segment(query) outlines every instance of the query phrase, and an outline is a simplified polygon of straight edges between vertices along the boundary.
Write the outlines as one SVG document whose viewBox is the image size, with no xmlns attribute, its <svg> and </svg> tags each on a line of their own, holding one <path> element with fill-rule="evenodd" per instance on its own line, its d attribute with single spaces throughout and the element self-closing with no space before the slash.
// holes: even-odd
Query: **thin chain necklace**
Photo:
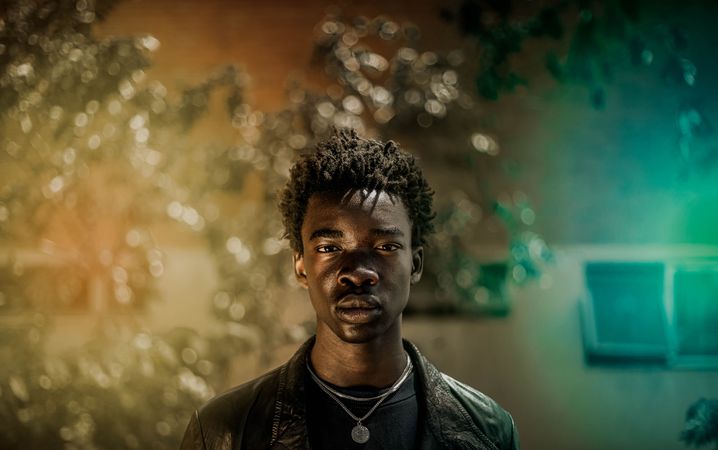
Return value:
<svg viewBox="0 0 718 450">
<path fill-rule="evenodd" d="M 362 444 L 366 443 L 370 437 L 370 430 L 362 424 L 378 407 L 382 402 L 399 389 L 411 373 L 413 365 L 407 353 L 407 363 L 401 375 L 387 391 L 377 396 L 366 398 L 356 397 L 341 393 L 328 385 L 315 374 L 307 359 L 307 368 L 312 378 L 320 388 L 324 392 L 338 404 L 353 420 L 357 421 L 357 424 L 352 428 L 351 435 L 352 440 L 357 443 Z M 352 400 L 363 401 L 378 400 L 363 417 L 359 417 L 353 414 L 342 402 L 339 398 L 340 397 Z"/>
</svg>

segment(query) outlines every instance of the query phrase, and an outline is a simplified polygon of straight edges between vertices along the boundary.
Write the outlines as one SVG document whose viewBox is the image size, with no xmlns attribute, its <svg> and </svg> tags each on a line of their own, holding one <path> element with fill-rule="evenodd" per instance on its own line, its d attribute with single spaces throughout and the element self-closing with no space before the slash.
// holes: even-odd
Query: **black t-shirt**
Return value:
<svg viewBox="0 0 718 450">
<path fill-rule="evenodd" d="M 415 448 L 419 414 L 414 375 L 413 370 L 400 388 L 386 399 L 381 404 L 362 424 L 370 430 L 369 440 L 362 445 L 353 441 L 351 435 L 352 428 L 357 425 L 357 421 L 353 419 L 327 394 L 321 389 L 311 377 L 307 377 L 307 424 L 311 449 L 337 450 L 342 449 L 381 450 L 411 450 Z M 373 397 L 389 390 L 364 387 L 341 388 L 324 382 L 339 392 L 357 397 Z M 340 398 L 341 402 L 357 417 L 361 417 L 373 407 L 377 400 L 365 401 L 356 401 Z"/>
</svg>

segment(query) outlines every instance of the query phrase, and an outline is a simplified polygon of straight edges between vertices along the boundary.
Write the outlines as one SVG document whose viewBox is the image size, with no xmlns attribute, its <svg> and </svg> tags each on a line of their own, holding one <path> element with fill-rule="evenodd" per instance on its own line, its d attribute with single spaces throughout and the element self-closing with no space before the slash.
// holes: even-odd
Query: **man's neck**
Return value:
<svg viewBox="0 0 718 450">
<path fill-rule="evenodd" d="M 406 354 L 403 348 L 400 331 L 396 333 L 390 333 L 369 342 L 356 344 L 342 341 L 331 330 L 319 328 L 317 332 L 316 341 L 311 351 L 311 362 L 314 370 L 321 379 L 340 387 L 359 386 L 370 386 L 380 388 L 389 386 L 397 380 L 406 366 Z"/>
</svg>

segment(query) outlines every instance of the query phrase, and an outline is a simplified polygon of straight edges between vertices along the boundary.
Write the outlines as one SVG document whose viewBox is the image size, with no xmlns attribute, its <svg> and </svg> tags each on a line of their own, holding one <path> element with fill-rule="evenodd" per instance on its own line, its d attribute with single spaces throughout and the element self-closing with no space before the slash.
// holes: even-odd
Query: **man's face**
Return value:
<svg viewBox="0 0 718 450">
<path fill-rule="evenodd" d="M 401 333 L 401 314 L 409 299 L 410 285 L 420 279 L 423 261 L 423 248 L 411 248 L 411 225 L 407 211 L 401 200 L 384 192 L 351 190 L 345 193 L 337 192 L 313 194 L 309 200 L 301 231 L 303 253 L 294 253 L 295 273 L 300 284 L 308 289 L 310 298 L 317 315 L 318 334 L 330 331 L 343 341 L 353 343 L 367 342 L 390 333 Z"/>
</svg>

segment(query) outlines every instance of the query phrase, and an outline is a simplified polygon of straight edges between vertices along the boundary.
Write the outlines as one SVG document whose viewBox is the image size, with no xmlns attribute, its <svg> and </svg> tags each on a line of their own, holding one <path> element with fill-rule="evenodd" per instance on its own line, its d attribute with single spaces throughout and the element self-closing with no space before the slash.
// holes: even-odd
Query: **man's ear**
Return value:
<svg viewBox="0 0 718 450">
<path fill-rule="evenodd" d="M 412 249 L 412 266 L 411 279 L 410 277 L 411 284 L 417 283 L 421 278 L 423 270 L 424 253 L 422 246 L 417 246 Z"/>
<path fill-rule="evenodd" d="M 308 286 L 307 281 L 307 277 L 305 269 L 303 254 L 296 251 L 293 253 L 294 269 L 295 276 L 298 282 L 302 287 L 307 288 Z"/>
</svg>

